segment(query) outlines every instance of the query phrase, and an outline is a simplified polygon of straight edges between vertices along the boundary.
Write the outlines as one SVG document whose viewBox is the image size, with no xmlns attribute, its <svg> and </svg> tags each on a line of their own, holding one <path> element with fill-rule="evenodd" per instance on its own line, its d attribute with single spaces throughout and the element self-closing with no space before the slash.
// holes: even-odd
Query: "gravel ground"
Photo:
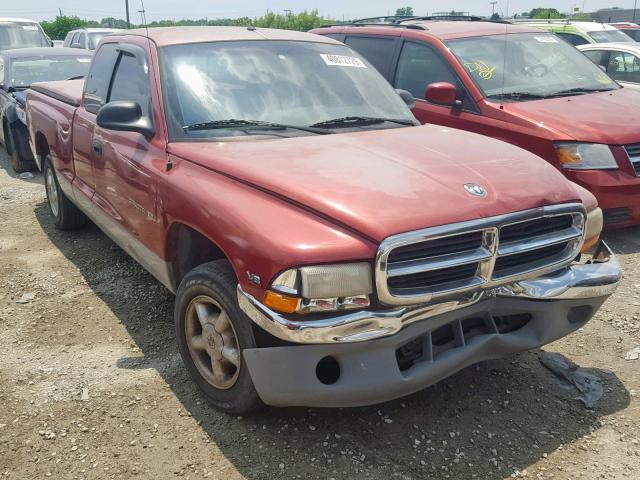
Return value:
<svg viewBox="0 0 640 480">
<path fill-rule="evenodd" d="M 591 410 L 575 399 L 579 393 L 540 364 L 541 350 L 472 367 L 433 387 L 404 399 L 373 407 L 353 409 L 268 409 L 246 418 L 224 415 L 208 405 L 187 377 L 173 340 L 172 313 L 173 297 L 94 226 L 69 234 L 55 230 L 48 215 L 41 175 L 26 181 L 11 173 L 4 150 L 0 154 L 0 330 L 2 353 L 0 366 L 0 478 L 20 479 L 197 478 L 225 479 L 422 479 L 585 478 L 640 478 L 640 415 L 638 398 L 640 361 L 631 351 L 640 344 L 640 228 L 607 234 L 607 238 L 619 255 L 625 271 L 624 283 L 586 328 L 545 348 L 546 352 L 558 352 L 598 377 L 604 386 L 604 395 Z"/>
</svg>

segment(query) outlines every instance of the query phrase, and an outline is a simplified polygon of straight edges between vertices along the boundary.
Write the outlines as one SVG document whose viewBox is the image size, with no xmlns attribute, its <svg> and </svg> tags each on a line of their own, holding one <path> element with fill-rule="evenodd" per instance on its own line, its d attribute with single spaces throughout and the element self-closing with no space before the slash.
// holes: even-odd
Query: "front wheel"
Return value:
<svg viewBox="0 0 640 480">
<path fill-rule="evenodd" d="M 177 293 L 174 313 L 177 343 L 184 363 L 191 377 L 214 405 L 227 412 L 236 414 L 245 413 L 259 408 L 263 405 L 256 391 L 242 356 L 242 350 L 256 346 L 250 321 L 238 307 L 236 296 L 237 280 L 230 264 L 225 260 L 218 260 L 197 267 L 186 275 L 181 283 Z"/>
</svg>

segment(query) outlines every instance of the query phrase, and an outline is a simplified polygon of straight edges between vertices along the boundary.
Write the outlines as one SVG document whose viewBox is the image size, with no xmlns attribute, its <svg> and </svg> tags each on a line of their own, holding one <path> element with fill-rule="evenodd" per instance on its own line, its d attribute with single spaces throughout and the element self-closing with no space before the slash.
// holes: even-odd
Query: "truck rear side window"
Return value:
<svg viewBox="0 0 640 480">
<path fill-rule="evenodd" d="M 86 110 L 97 115 L 98 110 L 105 104 L 109 85 L 117 56 L 116 48 L 117 44 L 109 43 L 101 46 L 95 55 L 89 75 L 86 81 L 83 103 Z"/>
<path fill-rule="evenodd" d="M 117 101 L 130 101 L 137 102 L 142 108 L 142 112 L 149 112 L 150 104 L 150 87 L 148 75 L 148 69 L 145 64 L 135 57 L 126 52 L 122 52 L 120 55 L 109 94 L 108 102 Z"/>
</svg>

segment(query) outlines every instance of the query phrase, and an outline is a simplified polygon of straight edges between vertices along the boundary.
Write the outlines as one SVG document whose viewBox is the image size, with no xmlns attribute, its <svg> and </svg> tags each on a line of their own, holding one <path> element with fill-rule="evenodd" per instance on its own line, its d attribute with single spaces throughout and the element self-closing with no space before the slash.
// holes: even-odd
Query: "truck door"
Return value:
<svg viewBox="0 0 640 480">
<path fill-rule="evenodd" d="M 92 210 L 92 198 L 95 191 L 95 181 L 92 162 L 93 158 L 93 149 L 92 145 L 96 115 L 101 107 L 105 104 L 108 92 L 109 83 L 117 57 L 116 44 L 103 44 L 95 54 L 89 74 L 86 80 L 82 104 L 76 111 L 73 121 L 73 153 L 75 177 L 73 183 L 76 188 L 75 195 L 76 201 L 86 210 Z"/>
<path fill-rule="evenodd" d="M 146 266 L 151 257 L 149 249 L 161 256 L 159 239 L 163 228 L 158 216 L 157 206 L 158 164 L 163 168 L 166 164 L 166 150 L 153 144 L 153 139 L 136 132 L 108 130 L 95 125 L 92 142 L 93 165 L 96 185 L 96 190 L 93 200 L 100 221 L 105 223 L 104 228 L 117 239 L 121 246 Z M 147 54 L 140 46 L 119 43 L 116 48 L 117 58 L 110 80 L 106 102 L 123 101 L 136 102 L 153 119 L 152 94 Z"/>
</svg>

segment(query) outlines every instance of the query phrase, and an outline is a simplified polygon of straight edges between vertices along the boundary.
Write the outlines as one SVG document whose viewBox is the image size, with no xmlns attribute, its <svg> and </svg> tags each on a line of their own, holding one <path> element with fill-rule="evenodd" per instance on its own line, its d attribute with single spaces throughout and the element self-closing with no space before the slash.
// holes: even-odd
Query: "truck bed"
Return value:
<svg viewBox="0 0 640 480">
<path fill-rule="evenodd" d="M 84 83 L 84 79 L 80 79 L 76 80 L 71 80 L 44 82 L 35 83 L 31 85 L 32 89 L 63 102 L 73 106 L 77 107 L 81 104 Z"/>
</svg>

